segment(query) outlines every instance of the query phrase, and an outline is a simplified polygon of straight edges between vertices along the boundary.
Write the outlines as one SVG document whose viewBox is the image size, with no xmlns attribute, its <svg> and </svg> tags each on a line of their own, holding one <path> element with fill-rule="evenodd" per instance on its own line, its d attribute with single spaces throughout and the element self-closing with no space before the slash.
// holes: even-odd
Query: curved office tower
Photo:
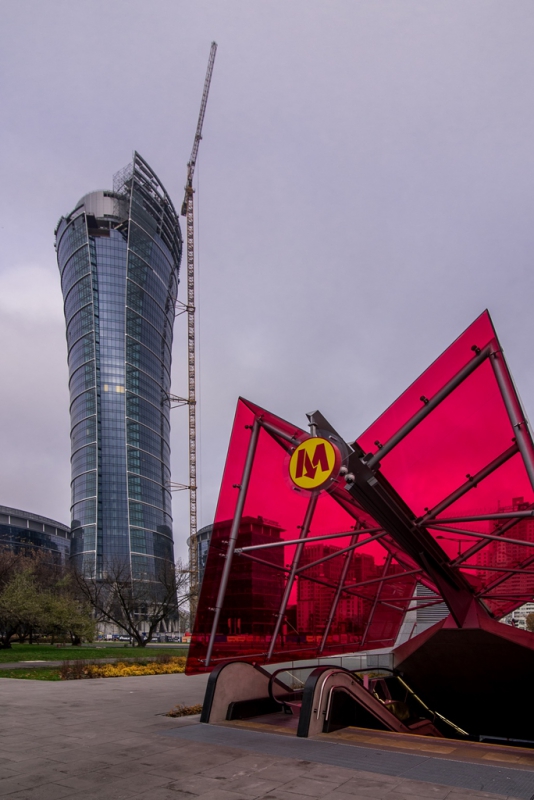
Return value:
<svg viewBox="0 0 534 800">
<path fill-rule="evenodd" d="M 114 190 L 93 192 L 84 196 L 69 215 L 61 219 L 56 231 L 56 249 L 61 277 L 67 333 L 70 395 L 72 467 L 72 556 L 82 571 L 100 577 L 112 568 L 131 569 L 133 578 L 155 578 L 160 559 L 173 559 L 173 551 L 169 457 L 169 404 L 171 353 L 182 241 L 178 217 L 168 194 L 146 162 L 135 152 L 133 163 L 115 176 Z"/>
</svg>

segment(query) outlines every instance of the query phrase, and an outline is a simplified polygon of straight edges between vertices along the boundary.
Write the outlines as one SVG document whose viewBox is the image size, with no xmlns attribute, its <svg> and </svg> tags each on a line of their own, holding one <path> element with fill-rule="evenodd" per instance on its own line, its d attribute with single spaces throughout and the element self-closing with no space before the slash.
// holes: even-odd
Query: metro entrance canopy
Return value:
<svg viewBox="0 0 534 800">
<path fill-rule="evenodd" d="M 534 596 L 534 447 L 529 427 L 487 310 L 355 441 L 346 443 L 319 411 L 309 415 L 311 434 L 244 399 L 238 402 L 218 504 L 187 667 L 188 674 L 206 671 L 228 660 L 273 663 L 394 646 L 407 610 L 445 602 L 454 628 L 490 625 Z M 418 582 L 433 592 L 423 597 L 415 593 Z"/>
</svg>

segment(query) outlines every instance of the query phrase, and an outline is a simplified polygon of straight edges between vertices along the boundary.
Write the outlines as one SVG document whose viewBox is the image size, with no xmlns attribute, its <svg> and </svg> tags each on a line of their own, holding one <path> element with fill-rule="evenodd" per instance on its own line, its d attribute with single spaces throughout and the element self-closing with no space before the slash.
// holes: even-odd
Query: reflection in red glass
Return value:
<svg viewBox="0 0 534 800">
<path fill-rule="evenodd" d="M 310 434 L 247 401 L 239 399 L 225 467 L 187 667 L 189 674 L 209 669 L 224 660 L 239 658 L 260 662 L 278 662 L 394 645 L 407 609 L 442 602 L 435 579 L 423 556 L 403 544 L 394 525 L 379 526 L 363 499 L 353 499 L 341 474 L 330 488 L 314 495 L 298 489 L 289 479 L 288 464 L 292 450 Z M 363 462 L 381 479 L 382 490 L 399 499 L 415 534 L 429 532 L 433 558 L 439 560 L 440 570 L 454 583 L 454 575 L 463 576 L 465 589 L 487 614 L 499 618 L 534 595 L 534 518 L 534 494 L 530 476 L 534 475 L 534 448 L 488 313 L 483 313 L 353 445 L 364 452 Z M 252 469 L 247 473 L 247 452 Z M 260 427 L 254 451 L 255 430 Z"/>
</svg>

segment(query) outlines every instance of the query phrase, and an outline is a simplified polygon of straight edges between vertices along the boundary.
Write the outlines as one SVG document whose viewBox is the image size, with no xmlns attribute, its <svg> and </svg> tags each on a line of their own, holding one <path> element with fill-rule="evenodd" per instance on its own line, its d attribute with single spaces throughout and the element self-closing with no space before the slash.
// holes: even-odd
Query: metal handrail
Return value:
<svg viewBox="0 0 534 800">
<path fill-rule="evenodd" d="M 387 705 L 377 694 L 364 685 L 359 673 L 373 672 L 378 673 L 387 673 L 398 680 L 405 689 L 420 706 L 431 715 L 431 721 L 437 719 L 449 726 L 457 733 L 463 736 L 468 736 L 469 734 L 437 711 L 433 711 L 413 690 L 403 679 L 397 670 L 382 666 L 360 668 L 356 670 L 351 670 L 337 666 L 329 668 L 329 665 L 305 664 L 298 667 L 282 667 L 271 673 L 268 686 L 269 697 L 277 704 L 281 706 L 286 713 L 291 712 L 291 707 L 287 702 L 276 697 L 273 690 L 273 685 L 275 681 L 289 693 L 304 691 L 300 689 L 294 690 L 276 678 L 281 673 L 286 672 L 291 675 L 293 671 L 304 669 L 316 669 L 321 666 L 325 666 L 325 670 L 321 677 L 321 686 L 315 711 L 317 720 L 320 717 L 326 683 L 329 678 L 336 674 L 346 674 L 361 685 L 374 699 L 379 701 L 387 711 Z M 336 684 L 330 688 L 325 715 L 325 720 L 329 719 L 333 694 L 337 688 L 342 690 L 358 699 L 350 690 L 350 687 Z"/>
<path fill-rule="evenodd" d="M 368 692 L 370 696 L 377 700 L 387 709 L 387 704 L 373 691 L 366 687 L 359 674 L 364 672 L 387 673 L 391 676 L 396 678 L 417 703 L 430 714 L 433 720 L 438 719 L 449 726 L 459 734 L 463 736 L 470 735 L 454 723 L 438 712 L 431 709 L 424 702 L 403 679 L 397 670 L 386 667 L 367 667 L 355 670 L 349 670 L 343 667 L 333 667 L 329 670 L 328 665 L 323 665 L 327 668 L 320 678 L 322 678 L 318 701 L 315 709 L 316 719 L 320 717 L 326 683 L 329 678 L 336 674 L 348 674 L 355 680 Z M 325 720 L 329 719 L 333 690 L 341 689 L 351 695 L 350 688 L 341 684 L 330 687 L 330 689 L 325 716 Z M 272 677 L 283 671 L 289 671 L 287 667 L 276 671 Z M 274 697 L 272 698 L 281 705 L 288 707 Z M 302 668 L 311 668 L 306 665 Z"/>
<path fill-rule="evenodd" d="M 300 669 L 313 669 L 317 667 L 315 663 L 314 665 L 305 665 L 294 668 L 287 667 L 278 669 L 271 673 L 268 686 L 269 697 L 275 702 L 283 707 L 285 711 L 291 707 L 285 702 L 277 698 L 273 691 L 273 684 L 276 680 L 276 676 L 281 673 L 287 672 L 291 674 L 291 670 Z M 294 690 L 287 686 L 282 681 L 277 681 L 287 692 L 303 691 L 303 689 L 298 690 Z"/>
<path fill-rule="evenodd" d="M 350 687 L 340 684 L 336 684 L 330 687 L 326 711 L 325 712 L 325 720 L 326 722 L 329 718 L 333 694 L 334 690 L 342 690 L 359 702 L 359 699 L 356 694 L 350 691 Z M 374 693 L 364 687 L 363 687 L 369 694 L 374 699 L 381 703 L 385 710 L 394 716 L 395 716 L 388 708 L 385 702 Z"/>
</svg>

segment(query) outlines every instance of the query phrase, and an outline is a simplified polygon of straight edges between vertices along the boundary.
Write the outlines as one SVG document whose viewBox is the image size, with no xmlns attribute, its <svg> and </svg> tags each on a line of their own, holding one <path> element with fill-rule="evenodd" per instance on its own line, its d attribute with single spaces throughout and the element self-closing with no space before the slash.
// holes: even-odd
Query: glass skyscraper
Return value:
<svg viewBox="0 0 534 800">
<path fill-rule="evenodd" d="M 118 565 L 128 568 L 135 579 L 156 577 L 159 559 L 173 559 L 172 519 L 170 486 L 169 407 L 171 352 L 182 242 L 178 216 L 161 182 L 137 152 L 131 164 L 115 176 L 113 190 L 87 193 L 68 216 L 61 218 L 56 231 L 56 247 L 63 294 L 68 351 L 71 426 L 72 556 L 80 570 L 99 577 Z"/>
</svg>

